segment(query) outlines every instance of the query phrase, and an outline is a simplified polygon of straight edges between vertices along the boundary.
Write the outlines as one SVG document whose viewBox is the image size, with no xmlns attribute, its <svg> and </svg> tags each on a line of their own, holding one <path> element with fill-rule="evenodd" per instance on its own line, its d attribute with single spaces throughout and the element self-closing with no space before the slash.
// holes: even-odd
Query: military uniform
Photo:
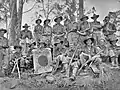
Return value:
<svg viewBox="0 0 120 90">
<path fill-rule="evenodd" d="M 25 28 L 25 29 L 20 32 L 20 40 L 21 38 L 20 44 L 23 48 L 22 47 L 23 51 L 23 52 L 21 53 L 26 54 L 28 50 L 28 46 L 31 42 L 32 38 L 33 40 L 32 32 L 29 30 L 28 29 L 29 26 L 26 24 L 22 27 Z"/>
<path fill-rule="evenodd" d="M 92 37 L 96 40 L 96 44 L 98 44 L 98 42 L 102 35 L 101 36 L 102 33 L 100 27 L 101 29 L 101 26 L 100 22 L 96 21 L 97 22 L 91 22 L 92 29 L 93 33 Z"/>
<path fill-rule="evenodd" d="M 100 49 L 96 47 L 91 46 L 93 47 L 91 47 L 85 46 L 83 50 L 82 48 L 83 55 L 82 52 L 80 56 L 81 62 L 82 64 L 86 62 L 86 61 L 90 59 L 90 57 L 96 55 L 94 54 L 98 54 L 97 53 Z"/>
<path fill-rule="evenodd" d="M 25 38 L 32 39 L 33 38 L 32 33 L 31 31 L 27 30 L 22 30 L 20 33 L 20 38 L 23 39 L 27 39 Z"/>
<path fill-rule="evenodd" d="M 101 25 L 99 21 L 97 21 L 97 19 L 99 16 L 100 15 L 93 14 L 93 16 L 91 18 L 95 21 L 91 22 L 92 31 L 91 29 L 92 33 L 93 31 L 93 36 L 92 34 L 93 38 L 97 41 L 94 43 L 98 44 L 98 40 L 100 39 L 102 35 L 100 34 L 102 34 L 101 31 Z"/>
<path fill-rule="evenodd" d="M 65 35 L 64 26 L 61 24 L 55 24 L 53 27 L 53 38 L 54 42 L 57 42 L 59 40 L 64 40 L 64 33 Z"/>
<path fill-rule="evenodd" d="M 86 22 L 82 22 L 79 26 L 78 31 L 79 34 L 80 32 L 80 38 L 79 38 L 82 44 L 84 40 L 89 36 L 90 36 L 90 30 L 91 26 L 89 22 L 87 20 Z M 84 17 L 82 18 L 86 18 L 88 17 Z"/>
<path fill-rule="evenodd" d="M 45 42 L 48 41 L 52 42 L 51 41 L 52 33 L 52 27 L 47 25 L 48 26 L 44 26 L 43 31 L 43 37 Z"/>
<path fill-rule="evenodd" d="M 39 25 L 36 25 L 34 29 L 34 35 L 37 41 L 37 42 L 41 41 L 43 32 L 43 26 Z"/>
<path fill-rule="evenodd" d="M 67 18 L 64 22 L 64 24 L 66 32 L 67 32 L 71 31 L 72 27 L 72 24 L 70 20 L 68 19 Z"/>
<path fill-rule="evenodd" d="M 97 53 L 101 53 L 103 51 L 100 48 L 96 46 L 93 46 L 93 45 L 90 46 L 87 45 L 87 43 L 86 43 L 88 40 L 91 39 L 92 42 L 92 44 L 95 42 L 93 41 L 94 39 L 93 38 L 89 38 L 84 41 L 85 44 L 84 48 L 81 50 L 83 52 L 80 54 L 80 61 L 83 66 L 85 62 L 86 63 L 86 61 L 91 60 L 90 62 L 87 63 L 88 65 L 91 65 L 91 68 L 93 69 L 93 71 L 98 73 L 99 70 L 98 70 L 99 65 L 102 60 L 101 61 L 100 54 Z M 93 39 L 93 40 L 92 39 Z M 98 55 L 97 54 L 98 54 Z M 97 70 L 97 71 L 96 71 Z"/>
<path fill-rule="evenodd" d="M 72 31 L 68 33 L 67 36 L 67 40 L 68 40 L 70 45 L 77 45 L 78 43 L 79 38 L 79 34 L 76 32 Z"/>
<path fill-rule="evenodd" d="M 3 65 L 6 60 L 4 59 L 8 59 L 5 57 L 7 57 L 7 53 L 5 47 L 9 46 L 8 45 L 8 39 L 3 36 L 0 36 L 0 72 L 1 70 Z M 1 31 L 6 31 L 5 34 L 7 31 L 3 29 L 1 29 L 0 32 L 1 34 Z"/>
<path fill-rule="evenodd" d="M 63 35 L 62 34 L 64 34 L 64 26 L 61 24 L 55 24 L 53 27 L 53 34 L 56 35 L 56 39 L 57 37 L 57 35 L 62 35 L 60 38 L 62 41 L 63 39 Z M 58 37 L 59 37 L 60 36 L 58 36 Z"/>
<path fill-rule="evenodd" d="M 103 30 L 106 35 L 111 35 L 115 33 L 116 31 L 116 26 L 112 23 L 109 22 L 105 24 Z"/>
<path fill-rule="evenodd" d="M 70 58 L 71 57 L 69 57 L 66 55 L 62 54 L 58 56 L 57 59 L 58 59 L 62 62 L 63 66 L 63 70 L 60 72 L 64 72 L 65 71 L 66 72 L 66 76 L 68 76 L 68 66 Z"/>
<path fill-rule="evenodd" d="M 13 53 L 13 55 L 11 57 L 10 65 L 12 66 L 16 63 L 14 63 L 17 58 L 18 60 L 18 65 L 21 70 L 21 67 L 25 67 L 25 62 L 22 58 L 22 52 L 17 52 Z"/>
<path fill-rule="evenodd" d="M 111 45 L 109 48 L 108 56 L 110 56 L 111 60 L 113 66 L 118 66 L 118 52 L 117 47 L 119 46 L 115 46 Z"/>
<path fill-rule="evenodd" d="M 99 42 L 98 46 L 100 49 L 104 51 L 100 54 L 100 58 L 102 59 L 103 62 L 107 62 L 109 60 L 108 51 L 109 51 L 109 47 L 108 47 L 108 44 L 106 43 L 103 45 L 100 44 Z M 100 41 L 99 41 L 100 42 Z"/>
</svg>

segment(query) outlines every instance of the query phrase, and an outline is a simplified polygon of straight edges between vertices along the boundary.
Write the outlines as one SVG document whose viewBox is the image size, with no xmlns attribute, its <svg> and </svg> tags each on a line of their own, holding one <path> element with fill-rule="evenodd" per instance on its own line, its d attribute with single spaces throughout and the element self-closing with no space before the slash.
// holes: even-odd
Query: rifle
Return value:
<svg viewBox="0 0 120 90">
<path fill-rule="evenodd" d="M 94 61 L 96 57 L 99 57 L 97 56 L 103 52 L 103 50 L 102 50 L 100 51 L 95 55 L 92 57 L 89 55 L 87 56 L 89 56 L 89 60 L 86 61 L 81 67 L 78 71 L 77 75 L 79 75 L 79 74 L 83 67 L 89 63 L 91 60 L 93 62 Z"/>
</svg>

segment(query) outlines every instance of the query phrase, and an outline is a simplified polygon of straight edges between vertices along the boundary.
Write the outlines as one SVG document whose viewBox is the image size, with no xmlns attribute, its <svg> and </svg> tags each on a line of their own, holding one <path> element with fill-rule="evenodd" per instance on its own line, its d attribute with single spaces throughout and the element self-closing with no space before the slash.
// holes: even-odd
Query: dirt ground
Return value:
<svg viewBox="0 0 120 90">
<path fill-rule="evenodd" d="M 85 75 L 82 75 L 82 74 L 78 76 L 77 77 L 75 81 L 71 81 L 67 78 L 64 78 L 64 75 L 59 73 L 59 74 L 54 75 L 54 76 L 50 74 L 34 75 L 29 75 L 25 73 L 22 76 L 21 74 L 21 79 L 15 78 L 18 76 L 14 77 L 11 78 L 9 77 L 0 78 L 0 90 L 120 90 L 120 70 L 118 69 L 110 69 L 107 65 L 103 65 L 104 68 L 99 78 L 93 78 L 93 76 L 89 74 Z M 52 80 L 49 80 L 45 78 L 48 76 L 52 77 Z"/>
</svg>

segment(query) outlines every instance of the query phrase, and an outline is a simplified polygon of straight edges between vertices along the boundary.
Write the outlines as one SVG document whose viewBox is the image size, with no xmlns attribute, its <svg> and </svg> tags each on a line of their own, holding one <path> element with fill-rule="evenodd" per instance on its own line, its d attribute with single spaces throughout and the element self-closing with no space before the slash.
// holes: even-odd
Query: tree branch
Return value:
<svg viewBox="0 0 120 90">
<path fill-rule="evenodd" d="M 47 15 L 47 20 L 48 18 L 49 8 L 49 4 L 50 0 L 48 0 L 48 4 Z"/>
<path fill-rule="evenodd" d="M 4 4 L 2 4 L 3 8 L 5 8 L 8 12 L 10 9 Z"/>
<path fill-rule="evenodd" d="M 48 18 L 50 13 L 51 13 L 54 8 L 55 7 L 51 8 L 47 15 L 47 19 Z"/>
<path fill-rule="evenodd" d="M 42 2 L 42 3 L 44 14 L 45 18 L 47 18 L 45 9 L 44 4 L 44 0 Z"/>
<path fill-rule="evenodd" d="M 23 13 L 23 14 L 28 12 L 32 10 L 35 6 L 37 3 L 36 1 L 33 6 L 28 10 L 24 12 Z"/>
</svg>

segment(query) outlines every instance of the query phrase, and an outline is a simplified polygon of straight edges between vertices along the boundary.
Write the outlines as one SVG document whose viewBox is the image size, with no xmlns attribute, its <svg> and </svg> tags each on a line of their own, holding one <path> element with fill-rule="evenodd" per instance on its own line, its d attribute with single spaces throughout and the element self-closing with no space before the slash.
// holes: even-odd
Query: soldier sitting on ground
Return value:
<svg viewBox="0 0 120 90">
<path fill-rule="evenodd" d="M 119 48 L 116 44 L 116 43 L 118 40 L 115 36 L 110 39 L 107 40 L 111 43 L 110 44 L 108 53 L 111 59 L 111 62 L 113 63 L 111 63 L 113 67 L 118 67 L 118 52 L 117 48 Z"/>
<path fill-rule="evenodd" d="M 75 80 L 76 78 L 77 72 L 79 68 L 81 63 L 80 63 L 79 59 L 80 61 L 80 57 L 77 55 L 75 55 L 71 64 L 72 72 L 72 74 L 70 78 L 71 80 Z"/>
<path fill-rule="evenodd" d="M 33 50 L 37 48 L 34 47 L 36 46 L 36 42 L 32 42 L 32 43 L 29 47 L 27 58 L 29 62 L 26 64 L 26 67 L 29 69 L 33 68 Z"/>
<path fill-rule="evenodd" d="M 62 68 L 61 73 L 64 73 L 65 71 L 65 76 L 68 77 L 68 66 L 70 58 L 67 54 L 67 51 L 65 50 L 61 52 L 61 54 L 56 57 L 57 63 L 58 61 L 60 66 L 61 64 Z"/>
<path fill-rule="evenodd" d="M 11 57 L 11 59 L 10 63 L 9 63 L 12 68 L 10 69 L 12 69 L 17 61 L 18 61 L 18 65 L 20 69 L 21 65 L 20 66 L 21 63 L 22 51 L 22 47 L 20 46 L 14 46 L 15 51 Z"/>
</svg>

